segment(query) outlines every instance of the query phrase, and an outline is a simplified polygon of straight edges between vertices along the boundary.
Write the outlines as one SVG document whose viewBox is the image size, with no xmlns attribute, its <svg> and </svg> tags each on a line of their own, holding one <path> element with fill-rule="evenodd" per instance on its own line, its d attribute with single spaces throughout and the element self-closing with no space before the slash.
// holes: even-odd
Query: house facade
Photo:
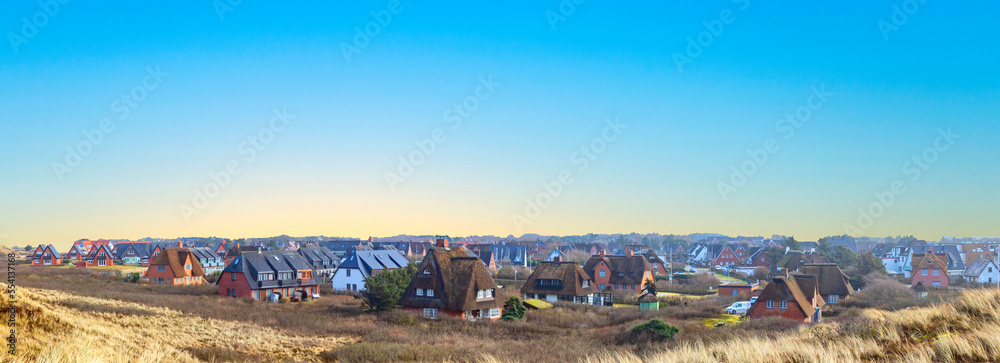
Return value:
<svg viewBox="0 0 1000 363">
<path fill-rule="evenodd" d="M 311 265 L 317 276 L 317 278 L 328 278 L 334 274 L 341 259 L 331 251 L 325 247 L 301 247 L 297 252 Z"/>
<path fill-rule="evenodd" d="M 319 289 L 317 280 L 313 277 L 313 271 L 307 262 L 301 256 L 294 252 L 278 252 L 245 252 L 235 257 L 231 263 L 226 266 L 217 282 L 219 295 L 236 298 L 245 298 L 263 301 L 277 301 L 282 298 L 287 297 L 296 300 L 319 297 Z"/>
<path fill-rule="evenodd" d="M 471 320 L 487 319 L 494 320 L 501 316 L 503 302 L 496 298 L 497 286 L 477 254 L 461 246 L 450 247 L 447 239 L 438 239 L 434 247 L 427 253 L 410 283 L 404 292 L 399 304 L 403 306 L 405 310 L 429 319 L 436 319 L 441 316 L 449 316 Z"/>
<path fill-rule="evenodd" d="M 825 305 L 818 291 L 816 277 L 812 275 L 795 275 L 790 277 L 775 277 L 764 289 L 751 307 L 746 316 L 751 319 L 760 319 L 770 317 L 780 317 L 809 323 L 818 322 L 822 319 L 821 307 Z"/>
<path fill-rule="evenodd" d="M 331 285 L 334 291 L 365 291 L 364 279 L 385 270 L 390 270 L 404 267 L 410 262 L 398 250 L 392 249 L 386 250 L 354 249 L 345 256 L 331 279 Z"/>
<path fill-rule="evenodd" d="M 150 260 L 146 275 L 148 283 L 160 285 L 200 285 L 204 283 L 204 277 L 205 273 L 202 266 L 189 249 L 183 248 L 166 248 L 159 254 Z"/>
<path fill-rule="evenodd" d="M 87 256 L 85 256 L 83 260 L 77 263 L 76 266 L 81 267 L 92 267 L 96 266 L 100 267 L 107 266 L 114 266 L 114 255 L 111 246 L 108 244 L 101 244 L 91 249 Z"/>
<path fill-rule="evenodd" d="M 562 258 L 557 256 L 553 261 L 541 261 L 522 286 L 520 291 L 524 299 L 533 299 L 546 300 L 550 302 L 562 301 L 587 304 L 595 304 L 595 295 L 598 291 L 590 276 L 586 273 L 580 265 L 572 262 L 562 262 Z"/>
<path fill-rule="evenodd" d="M 37 247 L 29 258 L 31 265 L 40 265 L 44 266 L 57 265 L 62 265 L 62 255 L 58 253 L 54 245 L 48 244 L 50 245 L 41 245 Z"/>
<path fill-rule="evenodd" d="M 963 273 L 963 277 L 970 283 L 989 284 L 997 284 L 1000 280 L 1000 270 L 995 262 L 991 259 L 977 259 L 970 264 L 967 270 Z"/>
<path fill-rule="evenodd" d="M 642 291 L 646 283 L 654 280 L 653 270 L 652 266 L 644 256 L 634 254 L 630 251 L 623 255 L 607 255 L 605 251 L 601 251 L 598 255 L 592 256 L 584 266 L 583 269 L 597 285 L 599 292 L 612 291 Z"/>
<path fill-rule="evenodd" d="M 122 264 L 148 266 L 155 250 L 156 245 L 143 241 L 138 242 L 133 242 L 117 243 L 113 249 L 116 259 L 121 261 Z"/>
<path fill-rule="evenodd" d="M 666 275 L 669 273 L 668 270 L 667 262 L 660 258 L 653 250 L 648 250 L 643 253 L 643 255 L 651 265 L 654 273 L 654 275 Z"/>
<path fill-rule="evenodd" d="M 921 282 L 927 287 L 942 288 L 948 287 L 949 283 L 947 259 L 949 257 L 943 253 L 934 253 L 933 248 L 929 248 L 927 253 L 921 254 L 913 254 L 911 268 L 911 286 Z"/>
<path fill-rule="evenodd" d="M 208 247 L 195 247 L 193 248 L 189 248 L 193 256 L 201 265 L 205 275 L 210 275 L 216 272 L 220 272 L 226 267 L 222 257 L 215 253 L 215 249 Z"/>
</svg>

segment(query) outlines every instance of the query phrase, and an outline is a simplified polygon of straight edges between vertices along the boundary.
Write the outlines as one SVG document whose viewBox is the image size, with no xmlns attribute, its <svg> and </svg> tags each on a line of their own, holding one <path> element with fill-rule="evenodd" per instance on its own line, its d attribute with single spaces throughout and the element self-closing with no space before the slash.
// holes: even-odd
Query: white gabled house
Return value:
<svg viewBox="0 0 1000 363">
<path fill-rule="evenodd" d="M 364 279 L 385 270 L 390 270 L 404 267 L 410 262 L 396 249 L 382 250 L 374 250 L 357 248 L 345 254 L 331 280 L 331 284 L 334 291 L 364 291 Z"/>
<path fill-rule="evenodd" d="M 963 276 L 969 283 L 994 284 L 1000 283 L 1000 270 L 995 262 L 989 259 L 978 259 L 973 261 L 963 274 Z"/>
</svg>

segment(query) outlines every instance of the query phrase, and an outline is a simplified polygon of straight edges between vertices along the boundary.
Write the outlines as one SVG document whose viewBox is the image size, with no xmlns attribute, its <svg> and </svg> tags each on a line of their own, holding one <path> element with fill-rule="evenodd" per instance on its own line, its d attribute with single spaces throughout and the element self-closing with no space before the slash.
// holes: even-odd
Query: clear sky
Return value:
<svg viewBox="0 0 1000 363">
<path fill-rule="evenodd" d="M 999 235 L 1000 130 L 1000 52 L 995 2 L 927 2 L 914 9 L 902 1 L 778 2 L 697 1 L 642 4 L 589 1 L 461 2 L 389 1 L 242 3 L 231 6 L 225 1 L 82 2 L 42 6 L 32 0 L 0 3 L 0 28 L 8 41 L 0 46 L 0 244 L 68 243 L 79 238 L 312 235 L 368 237 L 401 234 L 540 234 L 717 232 L 733 235 L 795 235 L 800 241 L 845 233 L 845 223 L 857 228 L 855 235 L 910 235 L 934 241 L 944 235 Z M 753 171 L 744 181 L 733 177 L 733 166 Z M 410 172 L 399 160 L 411 156 L 420 163 Z M 919 154 L 923 165 L 906 164 Z"/>
</svg>

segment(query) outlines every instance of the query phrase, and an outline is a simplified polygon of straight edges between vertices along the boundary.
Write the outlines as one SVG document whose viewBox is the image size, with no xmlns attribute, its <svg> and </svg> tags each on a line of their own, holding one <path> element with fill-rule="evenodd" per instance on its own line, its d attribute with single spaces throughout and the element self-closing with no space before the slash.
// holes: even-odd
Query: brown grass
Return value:
<svg viewBox="0 0 1000 363">
<path fill-rule="evenodd" d="M 515 322 L 470 322 L 445 318 L 433 322 L 399 311 L 377 314 L 364 313 L 356 298 L 330 295 L 325 284 L 322 299 L 307 303 L 271 304 L 217 296 L 215 285 L 192 287 L 154 286 L 122 282 L 110 276 L 93 277 L 78 270 L 22 266 L 18 271 L 19 296 L 18 311 L 20 349 L 15 361 L 77 362 L 106 361 L 333 361 L 358 362 L 441 361 L 475 361 L 756 362 L 854 362 L 859 361 L 918 362 L 935 361 L 954 362 L 995 361 L 1000 349 L 1000 293 L 984 290 L 969 291 L 951 301 L 932 306 L 891 312 L 868 309 L 842 309 L 838 317 L 813 326 L 782 319 L 766 319 L 718 328 L 708 328 L 700 320 L 706 316 L 717 317 L 728 301 L 722 298 L 684 299 L 671 298 L 658 312 L 641 312 L 635 307 L 610 308 L 558 303 L 554 309 L 528 311 L 526 320 Z M 673 341 L 637 346 L 622 340 L 621 335 L 634 325 L 657 318 L 682 329 Z M 516 288 L 504 288 L 500 295 L 516 294 Z M 10 302 L 1 300 L 4 309 Z"/>
</svg>

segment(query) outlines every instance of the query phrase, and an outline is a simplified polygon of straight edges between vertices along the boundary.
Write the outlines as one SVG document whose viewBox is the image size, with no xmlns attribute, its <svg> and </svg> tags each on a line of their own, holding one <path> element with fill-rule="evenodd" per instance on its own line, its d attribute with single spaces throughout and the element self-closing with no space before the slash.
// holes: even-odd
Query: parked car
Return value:
<svg viewBox="0 0 1000 363">
<path fill-rule="evenodd" d="M 751 305 L 755 303 L 757 301 L 758 297 L 756 296 L 752 297 L 751 297 L 749 301 L 751 304 Z"/>
<path fill-rule="evenodd" d="M 726 313 L 730 315 L 734 315 L 743 316 L 747 313 L 752 305 L 751 301 L 743 301 L 734 303 L 726 309 Z"/>
<path fill-rule="evenodd" d="M 696 273 L 696 269 L 694 267 L 690 267 L 688 270 L 689 273 Z"/>
</svg>

